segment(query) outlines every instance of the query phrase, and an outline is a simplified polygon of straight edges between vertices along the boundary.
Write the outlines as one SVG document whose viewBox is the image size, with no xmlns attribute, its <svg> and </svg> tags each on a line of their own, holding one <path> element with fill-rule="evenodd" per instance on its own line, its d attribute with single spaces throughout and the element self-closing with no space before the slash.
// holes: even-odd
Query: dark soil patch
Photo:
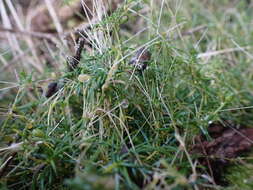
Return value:
<svg viewBox="0 0 253 190">
<path fill-rule="evenodd" d="M 211 142 L 207 140 L 202 136 L 197 138 L 197 144 L 194 145 L 192 152 L 198 155 L 198 159 L 201 165 L 208 168 L 210 176 L 214 179 L 215 183 L 220 185 L 224 185 L 227 183 L 221 180 L 223 175 L 224 171 L 234 158 L 236 158 L 240 156 L 244 153 L 249 151 L 253 145 L 253 128 L 240 127 L 238 130 L 232 127 L 224 127 L 221 123 L 217 123 L 209 126 L 208 132 L 212 138 Z"/>
</svg>

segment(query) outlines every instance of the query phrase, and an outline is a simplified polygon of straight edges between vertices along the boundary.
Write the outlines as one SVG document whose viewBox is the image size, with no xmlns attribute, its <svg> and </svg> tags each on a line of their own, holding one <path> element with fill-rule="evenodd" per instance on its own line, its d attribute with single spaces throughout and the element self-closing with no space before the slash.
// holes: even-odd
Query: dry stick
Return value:
<svg viewBox="0 0 253 190">
<path fill-rule="evenodd" d="M 245 46 L 247 47 L 233 48 L 225 49 L 221 50 L 206 52 L 207 53 L 202 53 L 198 54 L 197 58 L 204 58 L 214 56 L 221 54 L 229 53 L 237 51 L 241 51 L 243 50 L 253 48 L 250 46 Z"/>
<path fill-rule="evenodd" d="M 199 25 L 201 26 L 198 26 L 194 28 L 188 30 L 184 32 L 182 32 L 182 36 L 192 35 L 193 34 L 201 30 L 203 30 L 207 28 L 207 26 L 203 25 Z"/>
<path fill-rule="evenodd" d="M 176 40 L 180 38 L 180 36 L 184 37 L 185 36 L 193 35 L 194 33 L 198 32 L 207 28 L 207 26 L 205 25 L 200 25 L 194 28 L 192 28 L 186 31 L 182 32 L 182 34 L 180 35 L 178 35 L 173 38 L 172 39 L 172 40 Z M 169 38 L 168 38 L 169 40 L 171 39 Z"/>
<path fill-rule="evenodd" d="M 41 39 L 45 39 L 50 41 L 54 43 L 57 43 L 58 40 L 57 39 L 52 33 L 45 33 L 30 31 L 22 31 L 14 29 L 10 29 L 6 28 L 0 26 L 0 32 L 7 32 L 14 33 L 18 35 L 26 35 L 37 38 Z"/>
<path fill-rule="evenodd" d="M 98 23 L 99 21 L 97 17 L 95 17 L 91 19 L 90 22 L 91 23 L 83 23 L 64 33 L 65 36 L 67 36 L 74 32 L 74 33 L 78 33 L 77 34 L 81 31 L 87 29 L 91 29 L 91 25 L 94 25 Z"/>
</svg>

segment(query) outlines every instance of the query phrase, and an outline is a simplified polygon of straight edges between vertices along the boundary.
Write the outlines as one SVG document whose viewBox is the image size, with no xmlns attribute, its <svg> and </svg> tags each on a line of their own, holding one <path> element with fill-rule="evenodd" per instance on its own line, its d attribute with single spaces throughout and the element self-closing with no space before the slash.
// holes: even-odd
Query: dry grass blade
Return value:
<svg viewBox="0 0 253 190">
<path fill-rule="evenodd" d="M 3 1 L 0 1 L 0 12 L 2 19 L 2 23 L 4 27 L 10 29 L 12 28 L 11 23 L 8 16 L 5 6 Z M 6 37 L 13 53 L 18 52 L 20 52 L 21 51 L 18 44 L 17 40 L 14 35 L 10 34 L 11 33 L 6 32 Z"/>
<path fill-rule="evenodd" d="M 63 39 L 61 35 L 63 32 L 63 28 L 59 20 L 56 12 L 54 8 L 51 0 L 45 0 L 45 2 L 51 17 L 52 17 L 54 24 L 59 35 L 59 36 L 61 39 L 64 45 L 66 46 L 66 43 L 64 39 Z"/>
<path fill-rule="evenodd" d="M 204 53 L 202 53 L 198 54 L 197 58 L 208 58 L 213 56 L 217 56 L 217 55 L 229 53 L 239 51 L 241 51 L 252 48 L 251 46 L 247 46 L 245 47 L 235 48 L 231 48 L 222 50 L 212 51 Z"/>
<path fill-rule="evenodd" d="M 24 62 L 31 64 L 35 68 L 40 72 L 43 72 L 43 68 L 42 68 L 41 64 L 35 64 L 40 62 L 37 56 L 32 42 L 29 38 L 25 38 L 25 40 L 32 51 L 33 57 L 33 58 L 29 56 L 23 57 Z M 9 41 L 9 45 L 12 46 L 15 51 L 13 51 L 13 54 L 16 50 L 19 54 L 22 54 L 22 50 L 16 37 L 15 34 L 10 34 L 7 30 L 6 34 Z M 15 21 L 19 29 L 20 30 L 24 30 L 24 28 L 21 23 L 14 7 L 11 1 L 7 0 L 6 2 Z M 10 19 L 6 12 L 7 11 L 5 6 L 3 5 L 5 4 L 1 4 L 1 9 L 3 13 L 2 15 L 3 23 L 4 28 L 9 29 L 11 30 L 12 28 Z M 23 65 L 28 68 L 29 68 L 28 65 Z"/>
</svg>

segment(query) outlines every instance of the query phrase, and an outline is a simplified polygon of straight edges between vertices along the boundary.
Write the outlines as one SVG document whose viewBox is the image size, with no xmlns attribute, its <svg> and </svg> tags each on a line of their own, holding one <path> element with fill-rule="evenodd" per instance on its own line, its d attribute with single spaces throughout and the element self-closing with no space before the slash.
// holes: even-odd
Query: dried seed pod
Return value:
<svg viewBox="0 0 253 190">
<path fill-rule="evenodd" d="M 86 40 L 80 37 L 78 41 L 77 46 L 75 48 L 75 55 L 73 57 L 69 57 L 67 60 L 69 69 L 69 71 L 73 71 L 78 65 L 81 59 L 81 53 L 84 47 L 85 41 Z"/>
<path fill-rule="evenodd" d="M 55 81 L 48 84 L 47 91 L 45 93 L 45 97 L 49 98 L 49 97 L 53 96 L 56 92 L 64 86 L 64 80 L 62 79 L 58 80 L 60 81 Z"/>
<path fill-rule="evenodd" d="M 45 97 L 49 98 L 50 97 L 55 94 L 58 90 L 57 85 L 58 85 L 57 82 L 52 82 L 48 84 L 47 90 L 45 94 Z"/>
<path fill-rule="evenodd" d="M 147 63 L 150 61 L 151 57 L 151 53 L 146 49 L 148 48 L 144 47 L 140 49 L 136 52 L 136 53 L 132 58 L 129 63 L 129 64 L 135 66 L 137 70 L 141 72 L 145 70 L 147 67 Z"/>
</svg>

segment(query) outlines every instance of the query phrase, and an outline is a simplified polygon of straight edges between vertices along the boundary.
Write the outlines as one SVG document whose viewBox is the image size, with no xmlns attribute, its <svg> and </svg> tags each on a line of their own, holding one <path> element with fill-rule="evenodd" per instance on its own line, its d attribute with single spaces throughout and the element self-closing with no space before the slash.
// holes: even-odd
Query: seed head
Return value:
<svg viewBox="0 0 253 190">
<path fill-rule="evenodd" d="M 56 93 L 58 91 L 57 86 L 57 82 L 52 82 L 48 84 L 47 90 L 45 94 L 45 97 L 49 98 L 50 97 Z"/>
</svg>

